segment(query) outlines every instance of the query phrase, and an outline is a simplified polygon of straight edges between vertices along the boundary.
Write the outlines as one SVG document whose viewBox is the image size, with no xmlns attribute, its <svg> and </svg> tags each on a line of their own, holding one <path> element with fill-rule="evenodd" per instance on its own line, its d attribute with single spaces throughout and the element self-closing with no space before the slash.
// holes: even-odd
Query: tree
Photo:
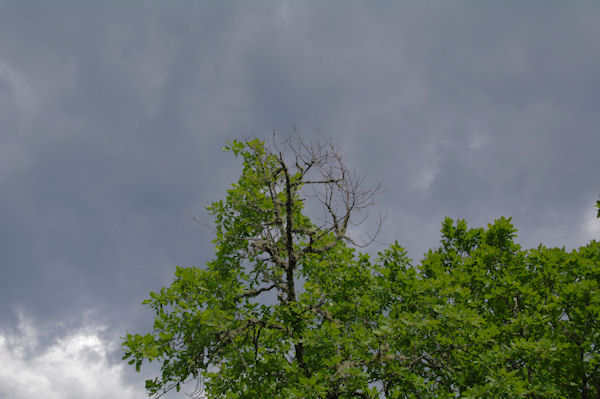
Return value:
<svg viewBox="0 0 600 399">
<path fill-rule="evenodd" d="M 215 220 L 215 258 L 203 268 L 178 268 L 172 286 L 153 292 L 145 302 L 156 314 L 152 333 L 129 335 L 124 339 L 125 358 L 139 370 L 143 362 L 160 361 L 161 375 L 145 383 L 149 394 L 159 395 L 193 378 L 201 383 L 199 392 L 209 398 L 494 398 L 600 397 L 600 243 L 593 241 L 572 253 L 559 248 L 522 249 L 515 242 L 516 230 L 509 219 L 501 218 L 484 228 L 468 228 L 465 220 L 443 220 L 441 246 L 431 250 L 415 265 L 396 242 L 374 259 L 355 250 L 358 243 L 347 234 L 354 223 L 360 223 L 362 211 L 371 204 L 377 187 L 362 188 L 363 180 L 349 171 L 331 143 L 307 145 L 294 135 L 285 142 L 285 152 L 274 139 L 269 145 L 258 140 L 235 141 L 225 148 L 243 161 L 242 175 L 223 199 L 208 206 Z"/>
<path fill-rule="evenodd" d="M 228 192 L 225 200 L 212 203 L 208 208 L 216 222 L 215 259 L 202 268 L 177 268 L 175 281 L 145 301 L 156 313 L 153 333 L 145 335 L 128 335 L 125 340 L 125 357 L 139 369 L 143 361 L 161 360 L 162 376 L 146 382 L 149 394 L 160 394 L 180 385 L 189 378 L 203 379 L 208 397 L 326 397 L 331 398 L 372 396 L 365 357 L 367 349 L 360 343 L 370 320 L 364 314 L 369 302 L 356 300 L 367 292 L 369 280 L 369 266 L 364 256 L 357 256 L 349 244 L 357 244 L 348 234 L 349 228 L 371 203 L 378 187 L 363 188 L 363 179 L 347 169 L 339 153 L 331 143 L 306 144 L 294 135 L 285 142 L 285 151 L 276 143 L 275 135 L 270 146 L 258 140 L 236 141 L 224 148 L 243 160 L 243 174 Z M 305 216 L 305 208 L 311 202 L 319 205 L 320 216 L 317 223 Z"/>
<path fill-rule="evenodd" d="M 387 320 L 377 321 L 381 325 L 388 324 L 386 337 L 397 373 L 386 380 L 395 389 L 385 397 L 537 398 L 596 398 L 600 392 L 600 243 L 593 241 L 580 249 L 570 252 L 557 248 L 548 248 L 541 246 L 524 252 L 514 241 L 516 230 L 508 219 L 501 218 L 486 228 L 469 229 L 464 221 L 454 221 L 448 218 L 443 222 L 441 247 L 426 254 L 417 271 L 411 268 L 402 268 L 396 279 L 403 282 L 388 291 L 395 294 Z M 392 247 L 383 256 L 388 262 L 396 263 L 397 249 Z"/>
</svg>

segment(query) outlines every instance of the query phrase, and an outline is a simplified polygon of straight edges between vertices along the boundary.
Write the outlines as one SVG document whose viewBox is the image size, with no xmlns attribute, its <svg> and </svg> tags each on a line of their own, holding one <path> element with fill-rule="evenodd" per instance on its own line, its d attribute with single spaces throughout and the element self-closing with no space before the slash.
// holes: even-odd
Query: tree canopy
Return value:
<svg viewBox="0 0 600 399">
<path fill-rule="evenodd" d="M 444 219 L 440 248 L 430 250 L 416 265 L 397 242 L 374 257 L 358 252 L 357 245 L 364 242 L 348 234 L 363 219 L 363 210 L 371 204 L 378 187 L 364 187 L 364 179 L 348 170 L 332 143 L 306 144 L 294 136 L 281 146 L 256 140 L 234 141 L 225 148 L 243 161 L 242 174 L 223 199 L 208 206 L 215 222 L 215 257 L 203 267 L 178 267 L 172 285 L 152 293 L 144 303 L 156 314 L 152 333 L 128 335 L 123 339 L 124 357 L 139 371 L 144 362 L 158 361 L 162 368 L 159 376 L 146 382 L 147 393 L 158 396 L 191 380 L 199 381 L 197 396 L 211 398 L 525 398 L 569 397 L 594 398 L 600 396 L 600 243 L 593 241 L 575 251 L 541 246 L 525 251 L 515 242 L 516 230 L 509 219 L 501 218 L 484 228 L 469 228 L 464 220 Z"/>
</svg>

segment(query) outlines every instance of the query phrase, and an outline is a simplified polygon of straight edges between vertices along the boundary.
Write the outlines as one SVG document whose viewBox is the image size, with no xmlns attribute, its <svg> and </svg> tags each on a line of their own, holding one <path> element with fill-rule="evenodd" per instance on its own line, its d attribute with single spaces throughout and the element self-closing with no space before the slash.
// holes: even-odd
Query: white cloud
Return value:
<svg viewBox="0 0 600 399">
<path fill-rule="evenodd" d="M 129 399 L 146 397 L 142 387 L 137 390 L 125 383 L 122 378 L 124 364 L 111 364 L 108 354 L 115 346 L 101 338 L 102 327 L 88 327 L 72 332 L 43 348 L 39 339 L 43 334 L 29 321 L 22 317 L 17 334 L 0 331 L 0 398 L 27 399 L 38 397 L 50 399 L 105 399 L 114 398 Z"/>
</svg>

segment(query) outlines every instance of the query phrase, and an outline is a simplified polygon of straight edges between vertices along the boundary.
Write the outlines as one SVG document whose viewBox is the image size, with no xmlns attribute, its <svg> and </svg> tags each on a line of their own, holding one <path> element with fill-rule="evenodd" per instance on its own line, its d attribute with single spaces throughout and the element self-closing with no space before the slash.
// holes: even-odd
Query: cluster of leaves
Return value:
<svg viewBox="0 0 600 399">
<path fill-rule="evenodd" d="M 215 258 L 204 267 L 177 268 L 173 285 L 151 294 L 144 303 L 156 313 L 153 331 L 147 335 L 129 334 L 124 339 L 125 358 L 139 370 L 143 362 L 160 361 L 161 375 L 147 382 L 148 393 L 157 396 L 192 379 L 203 381 L 201 396 L 209 398 L 493 398 L 600 397 L 600 244 L 594 241 L 576 251 L 544 247 L 523 251 L 514 241 L 516 230 L 508 219 L 501 218 L 486 228 L 469 229 L 464 221 L 444 220 L 440 248 L 429 251 L 418 265 L 414 265 L 396 242 L 374 259 L 351 248 L 345 234 L 348 218 L 361 197 L 354 184 L 344 185 L 347 175 L 341 166 L 339 178 L 334 177 L 327 153 L 311 152 L 308 158 L 296 151 L 294 171 L 283 155 L 257 140 L 233 143 L 227 148 L 245 161 L 241 178 L 230 189 L 225 200 L 214 202 L 209 208 L 216 222 Z M 303 213 L 307 197 L 302 190 L 312 183 L 326 186 L 323 204 L 330 212 L 329 223 L 316 224 Z M 339 218 L 331 198 L 339 187 L 345 205 Z M 321 168 L 321 180 L 309 180 L 307 171 L 314 165 Z"/>
<path fill-rule="evenodd" d="M 382 319 L 381 324 L 389 323 L 392 364 L 397 368 L 397 378 L 384 379 L 393 386 L 386 397 L 540 398 L 591 398 L 600 396 L 600 244 L 595 242 L 569 253 L 563 249 L 539 247 L 525 252 L 514 242 L 515 230 L 509 220 L 502 218 L 486 228 L 468 229 L 464 221 L 445 220 L 442 229 L 442 247 L 426 254 L 417 271 L 407 267 L 399 278 L 404 282 L 394 300 L 388 317 Z M 383 259 L 395 259 L 398 250 L 393 247 L 384 254 Z"/>
</svg>

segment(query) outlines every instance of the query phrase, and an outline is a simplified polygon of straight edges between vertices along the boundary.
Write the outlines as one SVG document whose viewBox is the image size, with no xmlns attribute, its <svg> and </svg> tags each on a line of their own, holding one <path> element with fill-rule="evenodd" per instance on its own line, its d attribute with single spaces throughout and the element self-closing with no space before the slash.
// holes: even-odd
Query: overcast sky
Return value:
<svg viewBox="0 0 600 399">
<path fill-rule="evenodd" d="M 426 249 L 437 246 L 442 217 L 465 218 L 473 226 L 484 225 L 500 216 L 512 216 L 524 247 L 539 245 L 576 247 L 600 236 L 600 224 L 594 217 L 594 203 L 600 193 L 600 1 L 452 2 L 320 2 L 193 2 L 189 1 L 53 2 L 0 0 L 0 331 L 0 399 L 144 398 L 143 379 L 152 375 L 152 369 L 139 376 L 120 362 L 119 337 L 127 331 L 143 332 L 150 327 L 151 315 L 140 304 L 149 291 L 170 283 L 175 266 L 203 265 L 212 255 L 210 230 L 190 221 L 190 214 L 210 222 L 203 206 L 221 197 L 242 169 L 232 156 L 219 150 L 229 140 L 241 136 L 268 138 L 274 129 L 288 133 L 293 123 L 304 137 L 330 136 L 342 149 L 348 165 L 384 188 L 372 212 L 388 215 L 380 239 L 384 244 L 397 240 L 417 262 Z"/>
</svg>

